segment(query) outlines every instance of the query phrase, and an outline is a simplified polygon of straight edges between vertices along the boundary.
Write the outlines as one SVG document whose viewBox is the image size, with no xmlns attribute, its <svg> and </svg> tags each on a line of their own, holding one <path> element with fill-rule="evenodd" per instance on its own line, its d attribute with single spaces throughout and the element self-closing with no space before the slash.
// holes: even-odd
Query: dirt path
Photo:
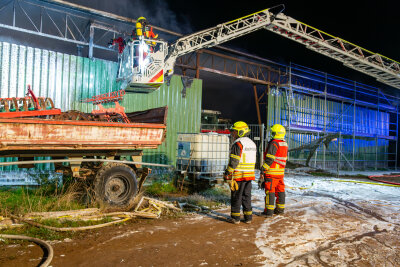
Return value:
<svg viewBox="0 0 400 267">
<path fill-rule="evenodd" d="M 55 253 L 52 266 L 141 266 L 369 266 L 400 266 L 400 209 L 399 188 L 380 187 L 347 183 L 333 183 L 329 181 L 321 181 L 307 190 L 294 189 L 288 190 L 287 209 L 286 214 L 267 218 L 259 216 L 263 206 L 263 192 L 254 190 L 253 210 L 256 214 L 251 225 L 243 224 L 235 225 L 226 222 L 230 209 L 221 210 L 206 214 L 196 214 L 178 218 L 166 218 L 159 220 L 135 220 L 122 225 L 109 227 L 82 233 L 74 238 L 52 243 Z M 35 245 L 27 243 L 0 244 L 0 266 L 37 266 L 42 256 L 41 250 Z M 307 187 L 305 178 L 296 177 L 295 181 L 288 179 L 294 186 L 296 181 L 301 181 L 301 187 Z M 309 184 L 315 179 L 310 179 Z"/>
<path fill-rule="evenodd" d="M 261 251 L 257 249 L 254 242 L 257 230 L 264 219 L 256 216 L 253 224 L 233 225 L 225 221 L 225 214 L 216 212 L 206 215 L 196 215 L 180 218 L 157 220 L 136 220 L 120 226 L 110 227 L 86 233 L 77 239 L 53 243 L 55 254 L 51 266 L 115 266 L 119 264 L 130 266 L 200 266 L 204 265 L 223 266 L 257 266 L 257 262 L 262 262 Z M 28 247 L 26 243 L 20 245 L 0 246 L 0 266 L 35 266 L 42 254 L 39 248 L 32 246 Z M 17 254 L 17 258 L 12 256 Z"/>
<path fill-rule="evenodd" d="M 330 211 L 331 215 L 316 216 L 320 210 L 316 207 L 314 220 L 306 220 L 305 207 L 316 206 L 308 202 L 303 204 L 301 209 L 292 210 L 283 216 L 274 216 L 271 220 L 256 215 L 251 226 L 243 223 L 239 225 L 228 224 L 224 219 L 229 210 L 216 212 L 206 215 L 197 215 L 159 220 L 138 220 L 122 225 L 84 233 L 72 240 L 67 239 L 62 242 L 53 242 L 55 256 L 51 264 L 53 266 L 152 266 L 263 266 L 351 266 L 400 266 L 399 248 L 400 240 L 400 229 L 388 230 L 377 226 L 369 231 L 367 225 L 354 214 L 345 214 Z M 41 250 L 36 246 L 27 243 L 0 246 L 0 266 L 37 266 L 42 255 Z"/>
</svg>

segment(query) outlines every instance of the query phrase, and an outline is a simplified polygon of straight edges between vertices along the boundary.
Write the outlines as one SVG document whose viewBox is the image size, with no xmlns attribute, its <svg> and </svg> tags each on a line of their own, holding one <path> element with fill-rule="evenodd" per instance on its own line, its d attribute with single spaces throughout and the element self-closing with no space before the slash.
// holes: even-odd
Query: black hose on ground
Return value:
<svg viewBox="0 0 400 267">
<path fill-rule="evenodd" d="M 39 245 L 43 248 L 47 250 L 47 257 L 45 261 L 39 266 L 41 267 L 48 267 L 51 262 L 54 255 L 54 252 L 52 246 L 48 243 L 42 240 L 35 238 L 26 236 L 18 235 L 12 235 L 0 234 L 0 238 L 4 238 L 18 240 L 24 240 L 33 242 Z M 44 251 L 45 253 L 46 256 L 46 251 Z"/>
</svg>

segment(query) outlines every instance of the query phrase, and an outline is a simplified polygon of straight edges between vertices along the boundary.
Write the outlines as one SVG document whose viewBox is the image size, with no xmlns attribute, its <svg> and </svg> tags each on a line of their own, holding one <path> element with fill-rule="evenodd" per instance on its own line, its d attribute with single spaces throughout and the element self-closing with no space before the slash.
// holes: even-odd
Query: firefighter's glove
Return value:
<svg viewBox="0 0 400 267">
<path fill-rule="evenodd" d="M 265 188 L 265 182 L 264 178 L 259 177 L 261 178 L 258 180 L 258 189 L 262 189 L 261 190 Z"/>
<path fill-rule="evenodd" d="M 238 182 L 237 184 L 236 180 L 232 179 L 231 184 L 230 182 L 230 187 L 231 191 L 237 191 L 239 189 Z"/>
<path fill-rule="evenodd" d="M 258 189 L 264 189 L 265 187 L 265 175 L 263 171 L 260 171 L 260 176 L 258 182 Z"/>
</svg>

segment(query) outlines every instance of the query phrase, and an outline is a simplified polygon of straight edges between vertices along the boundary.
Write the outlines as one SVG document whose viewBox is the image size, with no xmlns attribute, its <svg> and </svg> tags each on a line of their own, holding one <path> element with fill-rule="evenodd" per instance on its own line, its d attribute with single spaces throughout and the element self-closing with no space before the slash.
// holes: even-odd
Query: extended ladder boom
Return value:
<svg viewBox="0 0 400 267">
<path fill-rule="evenodd" d="M 271 9 L 267 9 L 233 20 L 193 34 L 185 36 L 179 39 L 174 43 L 169 46 L 168 56 L 166 60 L 166 69 L 172 70 L 177 57 L 193 52 L 197 50 L 212 47 L 249 33 L 253 32 L 269 25 L 274 19 L 275 15 L 269 11 Z"/>
<path fill-rule="evenodd" d="M 304 45 L 308 48 L 322 54 L 342 62 L 344 65 L 371 76 L 375 78 L 379 81 L 394 87 L 400 89 L 400 63 L 384 56 L 370 51 L 337 37 L 333 36 L 315 28 L 294 19 L 281 13 L 265 28 L 275 33 L 279 34 Z"/>
</svg>

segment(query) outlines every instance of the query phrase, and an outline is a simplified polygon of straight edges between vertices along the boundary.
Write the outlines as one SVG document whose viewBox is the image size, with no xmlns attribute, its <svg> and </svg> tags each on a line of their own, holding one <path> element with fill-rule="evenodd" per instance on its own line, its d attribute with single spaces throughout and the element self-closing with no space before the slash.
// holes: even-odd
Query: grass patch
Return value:
<svg viewBox="0 0 400 267">
<path fill-rule="evenodd" d="M 8 188 L 0 189 L 0 210 L 3 212 L 9 212 L 13 214 L 24 214 L 32 212 L 43 212 L 50 211 L 69 210 L 86 208 L 87 207 L 74 198 L 73 193 L 61 193 L 55 192 L 51 193 L 47 192 L 41 188 L 36 188 L 21 187 L 17 188 Z"/>
<path fill-rule="evenodd" d="M 147 194 L 151 196 L 155 196 L 160 197 L 164 196 L 167 194 L 171 194 L 178 193 L 179 191 L 174 185 L 172 181 L 154 181 L 153 183 L 145 187 L 146 193 Z"/>
<path fill-rule="evenodd" d="M 338 177 L 347 178 L 368 178 L 368 175 L 359 174 L 355 174 L 353 175 L 341 175 Z"/>
<path fill-rule="evenodd" d="M 311 171 L 307 172 L 307 173 L 313 176 L 324 177 L 329 177 L 333 176 L 333 174 L 328 172 L 322 171 Z"/>
<path fill-rule="evenodd" d="M 6 229 L 0 230 L 0 234 L 19 235 L 23 235 L 33 237 L 44 240 L 61 240 L 66 238 L 70 238 L 74 236 L 79 233 L 71 232 L 58 232 L 44 228 L 40 228 L 27 225 L 22 227 L 16 228 Z M 4 240 L 7 242 L 8 238 Z M 18 242 L 13 240 L 12 242 Z"/>
<path fill-rule="evenodd" d="M 70 180 L 62 186 L 59 185 L 59 181 L 55 179 L 50 179 L 44 174 L 37 177 L 39 186 L 4 187 L 0 188 L 0 215 L 7 217 L 7 214 L 22 215 L 33 212 L 45 212 L 82 209 L 98 205 L 93 202 L 84 201 L 82 197 L 87 190 L 84 182 Z M 43 228 L 40 228 L 28 225 L 24 225 L 23 227 L 4 229 L 0 231 L 3 234 L 15 234 L 24 235 L 49 240 L 54 240 L 61 239 L 72 236 L 73 232 L 58 232 Z M 37 222 L 54 227 L 76 227 L 97 224 L 110 221 L 110 217 L 99 221 L 75 221 L 63 219 L 64 220 L 47 220 Z"/>
<path fill-rule="evenodd" d="M 207 207 L 211 209 L 215 209 L 227 204 L 230 203 L 230 196 L 231 194 L 229 188 L 226 186 L 216 186 L 209 188 L 205 190 L 199 191 L 193 194 L 189 194 L 187 189 L 181 192 L 175 185 L 173 181 L 154 180 L 153 182 L 145 187 L 145 194 L 154 197 L 159 198 L 166 201 L 172 201 L 185 202 L 194 205 Z"/>
<path fill-rule="evenodd" d="M 178 199 L 179 202 L 186 202 L 193 205 L 202 207 L 206 207 L 210 209 L 216 209 L 230 203 L 230 197 L 231 193 L 228 187 L 215 187 L 199 192 L 194 194 L 185 196 Z"/>
<path fill-rule="evenodd" d="M 106 223 L 113 221 L 111 217 L 104 217 L 104 218 L 97 220 L 80 220 L 60 219 L 53 219 L 55 218 L 49 219 L 45 219 L 37 221 L 38 223 L 49 226 L 61 228 L 74 227 L 80 227 L 96 225 Z"/>
</svg>

